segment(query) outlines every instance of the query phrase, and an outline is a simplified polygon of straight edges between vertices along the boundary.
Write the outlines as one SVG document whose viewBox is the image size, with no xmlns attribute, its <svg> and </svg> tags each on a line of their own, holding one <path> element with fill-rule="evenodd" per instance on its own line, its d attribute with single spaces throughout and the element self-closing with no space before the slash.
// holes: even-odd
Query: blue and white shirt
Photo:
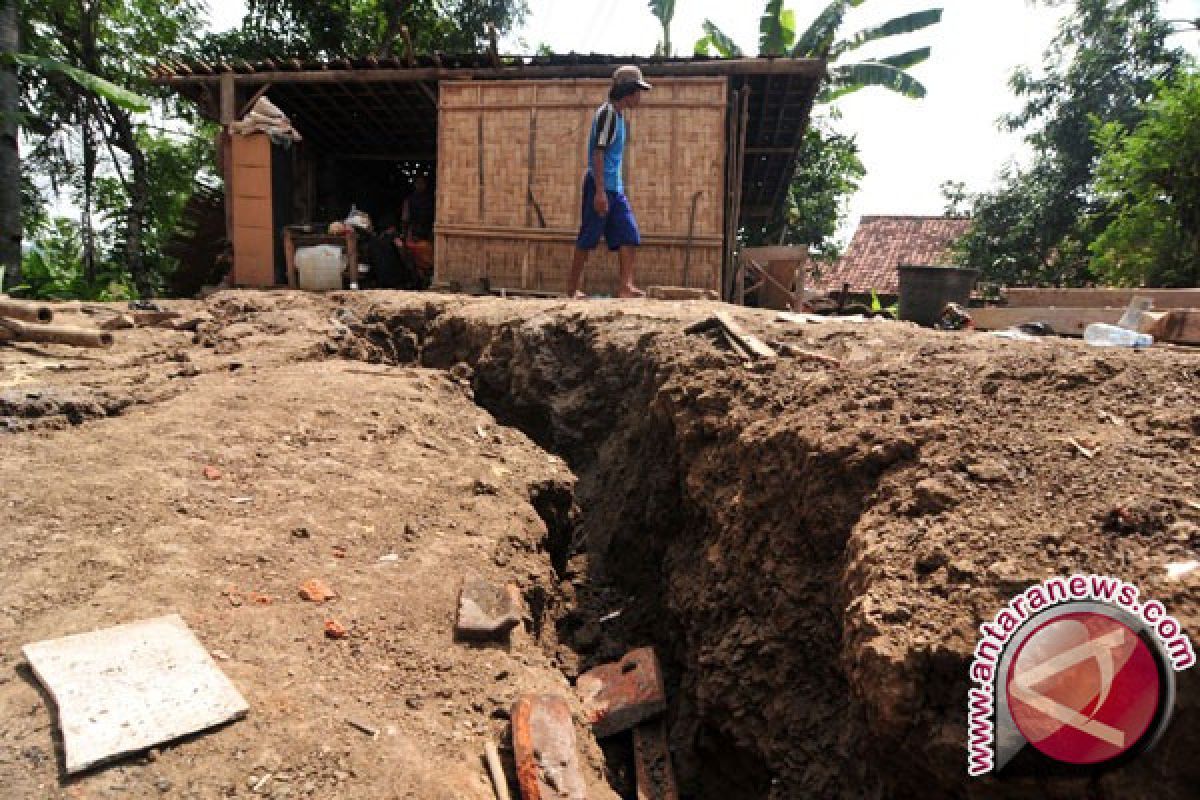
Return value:
<svg viewBox="0 0 1200 800">
<path fill-rule="evenodd" d="M 626 125 L 623 115 L 617 111 L 609 101 L 598 108 L 594 116 L 588 146 L 588 173 L 591 174 L 595 150 L 602 150 L 604 154 L 604 182 L 606 191 L 623 192 L 622 168 L 623 154 L 626 138 Z"/>
</svg>

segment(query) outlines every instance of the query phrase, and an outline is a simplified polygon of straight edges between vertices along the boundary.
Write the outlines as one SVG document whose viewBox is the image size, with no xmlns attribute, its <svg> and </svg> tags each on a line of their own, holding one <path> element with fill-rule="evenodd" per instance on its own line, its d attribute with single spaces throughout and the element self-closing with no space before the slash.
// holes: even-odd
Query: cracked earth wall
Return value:
<svg viewBox="0 0 1200 800">
<path fill-rule="evenodd" d="M 759 331 L 843 358 L 842 370 L 796 362 L 750 366 L 681 329 L 704 310 L 684 310 L 674 319 L 626 312 L 619 307 L 412 302 L 356 307 L 351 300 L 347 326 L 327 348 L 344 357 L 452 369 L 471 381 L 477 403 L 566 459 L 579 477 L 575 500 L 583 513 L 569 515 L 562 497 L 548 504 L 559 588 L 538 603 L 547 620 L 545 639 L 569 676 L 644 643 L 657 646 L 667 674 L 673 754 L 685 796 L 701 798 L 894 797 L 1190 797 L 1200 777 L 1194 731 L 1199 720 L 1194 672 L 1181 675 L 1177 720 L 1153 756 L 1110 774 L 1034 773 L 999 783 L 965 779 L 965 678 L 976 628 L 1022 586 L 1065 570 L 1108 572 L 1142 583 L 1194 632 L 1200 603 L 1195 588 L 1162 581 L 1160 561 L 1192 554 L 1200 541 L 1195 510 L 1183 501 L 1195 494 L 1200 360 L 1051 348 L 1020 352 L 992 340 L 942 336 L 901 326 Z M 1063 442 L 1063 430 L 1104 443 L 1096 460 L 1083 462 Z M 1141 523 L 1121 534 L 1104 529 L 1103 513 L 1122 502 Z M 1122 408 L 1121 429 L 1080 415 Z"/>
</svg>

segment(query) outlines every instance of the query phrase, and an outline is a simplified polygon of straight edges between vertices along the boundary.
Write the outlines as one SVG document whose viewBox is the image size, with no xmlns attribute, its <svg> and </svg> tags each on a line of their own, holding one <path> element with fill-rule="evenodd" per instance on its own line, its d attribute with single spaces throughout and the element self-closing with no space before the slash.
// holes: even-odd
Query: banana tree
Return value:
<svg viewBox="0 0 1200 800">
<path fill-rule="evenodd" d="M 783 8 L 783 0 L 767 0 L 760 22 L 759 54 L 765 56 L 784 56 L 826 59 L 829 63 L 827 81 L 816 101 L 825 104 L 869 86 L 878 86 L 916 99 L 926 95 L 925 87 L 905 70 L 930 58 L 930 47 L 922 47 L 884 58 L 846 64 L 841 62 L 843 56 L 873 41 L 920 30 L 938 23 L 942 16 L 942 8 L 928 9 L 894 18 L 882 24 L 859 31 L 847 38 L 839 39 L 838 33 L 849 9 L 862 5 L 866 0 L 834 0 L 818 15 L 804 32 L 798 35 L 794 11 Z M 709 19 L 703 22 L 704 35 L 695 45 L 696 54 L 717 53 L 725 57 L 741 57 L 744 51 Z"/>
<path fill-rule="evenodd" d="M 848 11 L 866 0 L 835 0 L 829 3 L 804 31 L 799 34 L 794 11 L 784 8 L 783 0 L 767 0 L 760 20 L 759 55 L 768 56 L 824 59 L 827 63 L 827 78 L 816 100 L 826 106 L 839 98 L 873 85 L 916 99 L 925 96 L 926 89 L 905 70 L 928 59 L 931 48 L 923 47 L 884 58 L 845 63 L 847 55 L 870 42 L 923 29 L 941 21 L 941 8 L 911 13 L 840 39 L 838 34 Z M 845 211 L 845 199 L 854 192 L 865 172 L 853 139 L 821 126 L 817 120 L 805 136 L 798 167 L 791 179 L 786 205 L 776 217 L 764 223 L 743 228 L 739 234 L 745 244 L 754 245 L 790 241 L 817 247 L 827 253 L 833 253 L 832 237 Z M 708 18 L 703 23 L 704 36 L 695 44 L 696 54 L 717 54 L 730 59 L 746 55 L 739 45 Z"/>
<path fill-rule="evenodd" d="M 649 0 L 648 4 L 652 14 L 659 20 L 663 30 L 663 38 L 657 47 L 656 54 L 669 57 L 674 54 L 670 34 L 670 28 L 675 11 L 675 0 Z"/>
</svg>

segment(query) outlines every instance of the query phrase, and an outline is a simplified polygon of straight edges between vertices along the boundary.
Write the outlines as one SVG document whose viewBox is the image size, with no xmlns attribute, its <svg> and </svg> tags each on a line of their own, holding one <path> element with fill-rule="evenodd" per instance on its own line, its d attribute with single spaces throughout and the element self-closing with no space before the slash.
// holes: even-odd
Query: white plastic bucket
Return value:
<svg viewBox="0 0 1200 800">
<path fill-rule="evenodd" d="M 346 261 L 345 253 L 340 247 L 329 245 L 312 246 L 296 249 L 294 260 L 297 272 L 299 288 L 312 291 L 331 290 L 338 290 L 342 288 L 342 275 Z"/>
</svg>

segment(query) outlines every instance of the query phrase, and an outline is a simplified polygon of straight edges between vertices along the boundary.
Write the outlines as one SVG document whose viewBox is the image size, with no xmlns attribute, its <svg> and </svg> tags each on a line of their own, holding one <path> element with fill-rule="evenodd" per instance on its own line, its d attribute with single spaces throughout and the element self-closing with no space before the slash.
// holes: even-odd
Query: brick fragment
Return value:
<svg viewBox="0 0 1200 800">
<path fill-rule="evenodd" d="M 512 583 L 499 588 L 475 576 L 469 576 L 464 581 L 460 596 L 456 632 L 459 638 L 477 640 L 501 640 L 507 637 L 512 629 L 519 625 L 522 617 L 522 604 L 519 590 Z"/>
<path fill-rule="evenodd" d="M 308 601 L 316 603 L 323 603 L 329 600 L 337 597 L 336 593 L 323 581 L 317 578 L 312 578 L 301 584 L 299 588 L 299 593 L 302 598 Z"/>
<path fill-rule="evenodd" d="M 586 800 L 587 794 L 576 745 L 574 726 L 569 706 L 563 698 L 552 695 L 523 695 L 516 702 L 511 710 L 513 744 L 519 786 L 523 800 Z"/>
<path fill-rule="evenodd" d="M 659 664 L 653 648 L 646 647 L 631 651 L 618 662 L 597 667 L 581 675 L 577 682 L 577 689 L 583 702 L 585 719 L 591 724 L 594 733 L 599 739 L 628 730 L 666 710 L 665 692 Z"/>
</svg>

